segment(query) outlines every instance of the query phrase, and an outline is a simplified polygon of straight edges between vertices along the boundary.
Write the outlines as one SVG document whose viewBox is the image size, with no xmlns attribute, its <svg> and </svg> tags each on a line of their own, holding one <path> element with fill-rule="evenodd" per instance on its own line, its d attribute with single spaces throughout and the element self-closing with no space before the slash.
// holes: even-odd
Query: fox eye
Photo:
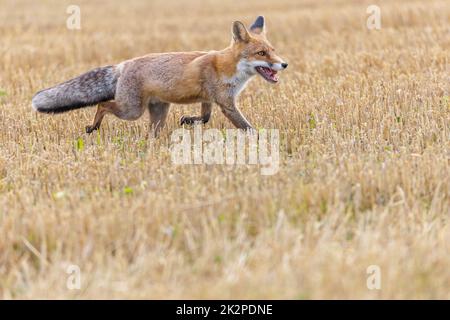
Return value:
<svg viewBox="0 0 450 320">
<path fill-rule="evenodd" d="M 266 52 L 264 51 L 260 51 L 256 53 L 261 56 L 266 56 Z"/>
</svg>

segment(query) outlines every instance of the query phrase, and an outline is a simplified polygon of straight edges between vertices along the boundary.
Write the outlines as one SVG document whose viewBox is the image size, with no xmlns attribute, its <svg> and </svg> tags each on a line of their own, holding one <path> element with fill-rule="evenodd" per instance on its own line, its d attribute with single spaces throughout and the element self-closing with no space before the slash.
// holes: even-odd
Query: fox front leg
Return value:
<svg viewBox="0 0 450 320">
<path fill-rule="evenodd" d="M 203 102 L 201 106 L 201 116 L 190 116 L 192 117 L 186 116 L 182 116 L 180 120 L 180 125 L 185 125 L 183 124 L 191 125 L 195 123 L 196 122 L 201 122 L 202 124 L 206 124 L 209 120 L 211 115 L 212 109 L 212 103 Z"/>
<path fill-rule="evenodd" d="M 225 99 L 222 101 L 217 101 L 217 102 L 225 116 L 239 129 L 248 130 L 254 130 L 254 128 L 244 116 L 238 108 L 234 100 L 230 99 Z"/>
</svg>

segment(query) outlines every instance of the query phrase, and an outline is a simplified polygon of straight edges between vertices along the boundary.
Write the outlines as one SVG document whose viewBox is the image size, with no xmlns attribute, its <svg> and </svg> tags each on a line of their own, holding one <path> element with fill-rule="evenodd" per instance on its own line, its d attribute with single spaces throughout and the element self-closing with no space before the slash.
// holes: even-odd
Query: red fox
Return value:
<svg viewBox="0 0 450 320">
<path fill-rule="evenodd" d="M 141 117 L 147 107 L 149 111 L 151 126 L 156 137 L 165 123 L 170 103 L 180 104 L 201 103 L 201 116 L 183 116 L 180 121 L 180 125 L 198 122 L 206 123 L 210 120 L 213 102 L 219 105 L 223 113 L 237 128 L 250 130 L 254 128 L 240 111 L 236 103 L 237 97 L 251 78 L 258 74 L 271 83 L 278 82 L 277 72 L 285 68 L 289 65 L 276 54 L 274 48 L 267 40 L 264 16 L 259 16 L 248 30 L 242 22 L 236 21 L 232 24 L 232 41 L 228 47 L 220 51 L 198 52 L 155 53 L 125 61 L 116 65 L 100 67 L 53 87 L 37 92 L 31 101 L 34 110 L 45 113 L 58 113 L 98 104 L 97 111 L 92 125 L 86 127 L 87 134 L 99 129 L 104 116 L 109 112 L 124 120 L 135 120 Z"/>
</svg>

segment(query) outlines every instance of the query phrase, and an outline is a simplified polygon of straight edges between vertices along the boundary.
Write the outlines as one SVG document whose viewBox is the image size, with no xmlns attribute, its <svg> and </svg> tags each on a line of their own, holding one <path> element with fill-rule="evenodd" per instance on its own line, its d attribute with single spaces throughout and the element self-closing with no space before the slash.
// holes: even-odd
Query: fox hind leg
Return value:
<svg viewBox="0 0 450 320">
<path fill-rule="evenodd" d="M 149 103 L 148 107 L 150 116 L 150 129 L 152 132 L 154 137 L 158 137 L 161 130 L 164 126 L 166 121 L 170 106 L 170 104 L 169 103 L 161 102 L 157 102 L 155 103 Z"/>
<path fill-rule="evenodd" d="M 111 112 L 111 108 L 113 108 L 112 104 L 109 100 L 108 102 L 100 103 L 97 108 L 97 111 L 94 118 L 93 124 L 91 125 L 86 126 L 86 133 L 91 133 L 94 131 L 99 129 L 102 121 L 104 117 L 106 114 Z"/>
<path fill-rule="evenodd" d="M 104 102 L 98 105 L 97 111 L 92 125 L 86 126 L 86 132 L 91 133 L 95 130 L 99 129 L 103 119 L 106 114 L 111 113 L 121 119 L 126 120 L 135 120 L 139 118 L 143 113 L 145 109 L 138 107 L 131 109 L 124 108 L 124 107 L 115 101 L 107 101 L 109 102 Z"/>
<path fill-rule="evenodd" d="M 111 113 L 123 120 L 136 120 L 141 117 L 145 109 L 142 101 L 141 94 L 137 87 L 123 86 L 118 85 L 117 88 L 115 100 L 100 103 L 92 125 L 86 127 L 86 132 L 90 133 L 99 128 L 104 117 L 107 113 Z"/>
<path fill-rule="evenodd" d="M 201 116 L 189 116 L 191 117 L 186 116 L 182 116 L 180 120 L 180 125 L 185 125 L 183 124 L 191 125 L 195 123 L 196 122 L 200 122 L 204 124 L 208 122 L 210 118 L 212 111 L 212 103 L 206 103 L 206 102 L 201 104 Z"/>
</svg>

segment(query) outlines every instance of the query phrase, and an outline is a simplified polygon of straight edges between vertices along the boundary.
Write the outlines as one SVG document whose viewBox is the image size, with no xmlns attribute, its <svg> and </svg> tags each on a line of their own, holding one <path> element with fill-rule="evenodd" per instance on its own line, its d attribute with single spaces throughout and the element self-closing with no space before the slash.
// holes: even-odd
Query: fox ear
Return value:
<svg viewBox="0 0 450 320">
<path fill-rule="evenodd" d="M 263 16 L 258 16 L 254 23 L 250 26 L 250 31 L 257 34 L 265 33 L 265 20 Z"/>
<path fill-rule="evenodd" d="M 250 36 L 246 28 L 243 23 L 239 21 L 235 21 L 232 25 L 232 34 L 233 38 L 236 42 L 240 41 L 244 42 L 248 42 L 250 40 Z"/>
</svg>

